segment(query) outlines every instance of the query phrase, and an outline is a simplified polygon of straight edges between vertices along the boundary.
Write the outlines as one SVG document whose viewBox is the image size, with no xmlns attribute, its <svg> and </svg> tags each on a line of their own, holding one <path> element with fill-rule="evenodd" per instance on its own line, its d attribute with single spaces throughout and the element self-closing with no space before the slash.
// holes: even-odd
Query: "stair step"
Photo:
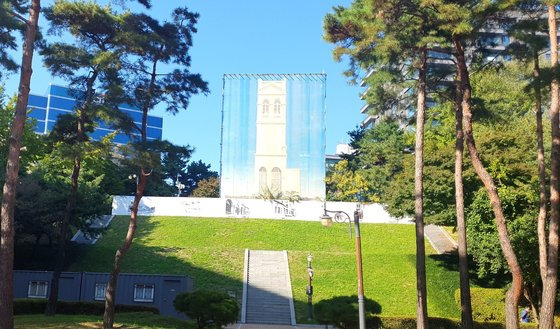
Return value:
<svg viewBox="0 0 560 329">
<path fill-rule="evenodd" d="M 247 282 L 246 297 L 245 319 L 247 323 L 270 324 L 291 324 L 292 308 L 289 269 L 286 258 L 285 253 L 277 251 L 253 251 L 248 251 L 247 270 L 247 274 L 246 278 Z"/>
</svg>

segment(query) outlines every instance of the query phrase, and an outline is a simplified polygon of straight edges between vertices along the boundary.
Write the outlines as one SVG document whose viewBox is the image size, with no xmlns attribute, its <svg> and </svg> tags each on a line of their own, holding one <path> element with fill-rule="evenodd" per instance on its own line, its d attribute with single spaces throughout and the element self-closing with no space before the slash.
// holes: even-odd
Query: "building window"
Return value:
<svg viewBox="0 0 560 329">
<path fill-rule="evenodd" d="M 31 298 L 47 298 L 48 282 L 46 281 L 31 281 L 29 282 L 28 291 L 28 297 Z"/>
<path fill-rule="evenodd" d="M 94 299 L 97 300 L 105 300 L 105 296 L 107 287 L 107 283 L 96 283 L 95 286 L 95 294 Z"/>
<path fill-rule="evenodd" d="M 274 104 L 274 114 L 280 114 L 281 106 L 281 104 L 279 100 L 276 100 Z"/>
<path fill-rule="evenodd" d="M 134 285 L 134 301 L 139 302 L 153 302 L 154 300 L 154 285 L 150 284 L 138 284 Z"/>
<path fill-rule="evenodd" d="M 268 114 L 269 112 L 269 104 L 268 100 L 264 100 L 264 101 L 262 105 L 262 114 Z"/>
<path fill-rule="evenodd" d="M 262 167 L 259 170 L 259 192 L 261 193 L 265 193 L 267 190 L 268 189 L 267 184 L 267 173 L 266 168 Z"/>
<path fill-rule="evenodd" d="M 275 193 L 277 194 L 282 192 L 282 188 L 281 183 L 282 179 L 281 174 L 281 170 L 276 167 L 272 169 L 271 176 L 271 190 Z"/>
</svg>

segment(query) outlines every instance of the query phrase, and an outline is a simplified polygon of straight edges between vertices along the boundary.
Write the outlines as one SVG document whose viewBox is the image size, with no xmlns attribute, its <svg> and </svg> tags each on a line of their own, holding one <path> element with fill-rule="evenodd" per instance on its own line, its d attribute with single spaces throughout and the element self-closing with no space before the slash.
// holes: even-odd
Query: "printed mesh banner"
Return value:
<svg viewBox="0 0 560 329">
<path fill-rule="evenodd" d="M 257 198 L 265 196 L 279 198 L 297 195 L 303 199 L 325 199 L 325 119 L 326 75 L 321 74 L 224 74 L 223 96 L 220 188 L 222 197 Z"/>
</svg>

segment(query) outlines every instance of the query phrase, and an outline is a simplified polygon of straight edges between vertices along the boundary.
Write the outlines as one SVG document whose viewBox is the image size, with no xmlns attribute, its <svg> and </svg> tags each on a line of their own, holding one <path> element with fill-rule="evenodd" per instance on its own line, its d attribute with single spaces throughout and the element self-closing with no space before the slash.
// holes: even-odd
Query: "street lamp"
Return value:
<svg viewBox="0 0 560 329">
<path fill-rule="evenodd" d="M 359 221 L 363 216 L 363 211 L 360 204 L 358 203 L 354 212 L 354 223 L 356 242 L 356 255 L 358 283 L 358 296 L 359 318 L 359 329 L 365 329 L 365 316 L 364 299 L 363 276 L 362 266 L 361 243 L 360 226 Z M 350 233 L 351 236 L 351 218 L 345 211 L 331 211 L 326 209 L 326 200 L 324 203 L 324 213 L 321 217 L 322 225 L 329 228 L 333 223 L 333 219 L 327 213 L 334 213 L 334 220 L 337 222 L 348 222 Z"/>
<path fill-rule="evenodd" d="M 327 227 L 331 227 L 333 223 L 333 221 L 339 223 L 348 222 L 348 227 L 350 238 L 352 238 L 351 222 L 350 215 L 344 211 L 339 210 L 335 211 L 329 210 L 326 209 L 326 199 L 324 202 L 324 212 L 322 216 L 321 217 L 321 222 L 323 226 Z M 334 215 L 332 217 L 328 214 L 331 213 Z"/>
<path fill-rule="evenodd" d="M 313 288 L 312 284 L 313 274 L 313 270 L 311 264 L 313 257 L 310 253 L 307 258 L 308 279 L 308 284 L 307 288 L 306 293 L 308 297 L 308 320 L 312 320 L 313 315 L 312 314 L 312 302 Z"/>
<path fill-rule="evenodd" d="M 175 185 L 178 189 L 178 192 L 177 197 L 180 197 L 181 193 L 181 192 L 185 187 L 185 185 L 181 183 L 180 184 L 179 178 L 179 174 L 177 174 L 176 179 Z"/>
<path fill-rule="evenodd" d="M 135 174 L 130 174 L 128 177 L 128 179 L 132 180 L 135 179 L 136 183 L 136 190 L 138 187 L 138 176 Z"/>
</svg>

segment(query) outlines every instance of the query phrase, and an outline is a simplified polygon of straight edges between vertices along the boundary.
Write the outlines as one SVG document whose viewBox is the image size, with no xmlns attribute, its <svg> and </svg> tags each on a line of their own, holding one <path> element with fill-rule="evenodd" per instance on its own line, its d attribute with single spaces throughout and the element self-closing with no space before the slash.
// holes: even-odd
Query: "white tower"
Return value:
<svg viewBox="0 0 560 329">
<path fill-rule="evenodd" d="M 287 169 L 287 162 L 286 131 L 286 80 L 274 81 L 268 81 L 258 80 L 257 107 L 256 134 L 255 171 L 255 194 L 262 194 L 268 190 L 276 195 L 287 191 L 299 193 L 300 188 L 299 169 Z"/>
</svg>

